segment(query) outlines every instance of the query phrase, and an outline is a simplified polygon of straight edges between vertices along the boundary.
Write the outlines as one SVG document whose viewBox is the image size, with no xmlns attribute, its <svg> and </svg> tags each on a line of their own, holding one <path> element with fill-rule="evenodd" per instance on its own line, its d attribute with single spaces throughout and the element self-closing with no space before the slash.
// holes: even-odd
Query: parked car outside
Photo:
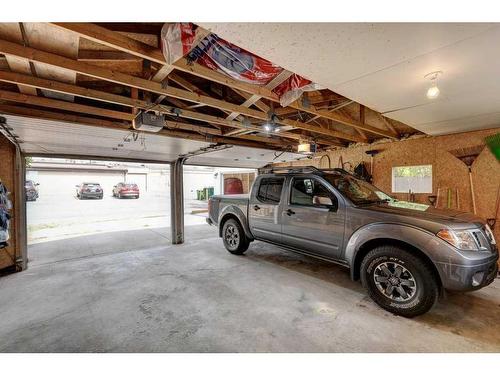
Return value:
<svg viewBox="0 0 500 375">
<path fill-rule="evenodd" d="M 119 182 L 121 183 L 119 183 L 113 187 L 113 196 L 119 198 L 117 199 L 127 198 L 131 198 L 138 199 L 140 194 L 138 185 L 134 183 Z"/>
<path fill-rule="evenodd" d="M 38 188 L 39 184 L 31 180 L 26 180 L 25 185 L 25 191 L 26 201 L 36 201 L 39 196 L 39 193 Z"/>
<path fill-rule="evenodd" d="M 477 290 L 491 284 L 497 276 L 499 255 L 492 230 L 484 220 L 469 213 L 438 209 L 428 205 L 396 200 L 369 183 L 341 169 L 320 170 L 311 168 L 272 169 L 256 178 L 249 195 L 225 195 L 212 197 L 209 202 L 209 224 L 217 225 L 225 247 L 232 254 L 243 254 L 254 239 L 276 244 L 289 250 L 339 264 L 349 268 L 352 280 L 360 279 L 368 294 L 379 306 L 393 313 L 408 317 L 417 316 L 430 310 L 444 290 L 465 291 Z"/>
<path fill-rule="evenodd" d="M 78 185 L 76 185 L 76 197 L 79 199 L 95 198 L 99 199 L 103 199 L 103 190 L 100 184 L 98 183 L 91 183 L 85 182 Z"/>
</svg>

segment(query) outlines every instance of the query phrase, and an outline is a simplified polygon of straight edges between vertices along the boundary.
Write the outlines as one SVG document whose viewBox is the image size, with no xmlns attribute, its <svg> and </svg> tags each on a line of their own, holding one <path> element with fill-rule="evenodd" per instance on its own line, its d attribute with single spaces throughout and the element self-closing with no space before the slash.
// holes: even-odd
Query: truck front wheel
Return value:
<svg viewBox="0 0 500 375">
<path fill-rule="evenodd" d="M 371 298 L 381 307 L 395 314 L 410 318 L 423 314 L 430 310 L 437 301 L 439 293 L 439 287 L 435 276 L 431 269 L 422 259 L 399 247 L 387 245 L 378 247 L 370 251 L 363 260 L 361 266 L 361 279 Z"/>
<path fill-rule="evenodd" d="M 249 246 L 249 242 L 245 234 L 241 225 L 237 220 L 233 219 L 228 219 L 223 226 L 222 233 L 222 237 L 225 248 L 232 254 L 239 255 L 243 254 L 247 250 Z"/>
</svg>

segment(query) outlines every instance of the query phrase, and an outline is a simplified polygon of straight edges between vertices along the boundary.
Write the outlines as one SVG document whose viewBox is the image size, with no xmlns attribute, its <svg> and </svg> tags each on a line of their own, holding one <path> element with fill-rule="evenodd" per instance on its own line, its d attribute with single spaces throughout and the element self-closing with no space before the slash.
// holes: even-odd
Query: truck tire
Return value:
<svg viewBox="0 0 500 375">
<path fill-rule="evenodd" d="M 222 237 L 225 248 L 232 254 L 237 255 L 241 255 L 247 250 L 249 246 L 249 242 L 240 223 L 234 219 L 228 219 L 223 226 L 222 233 Z"/>
<path fill-rule="evenodd" d="M 439 284 L 431 268 L 420 258 L 401 248 L 390 245 L 376 247 L 365 256 L 361 264 L 361 280 L 369 295 L 377 304 L 386 310 L 395 314 L 410 318 L 423 314 L 430 310 L 437 301 L 439 294 Z"/>
</svg>

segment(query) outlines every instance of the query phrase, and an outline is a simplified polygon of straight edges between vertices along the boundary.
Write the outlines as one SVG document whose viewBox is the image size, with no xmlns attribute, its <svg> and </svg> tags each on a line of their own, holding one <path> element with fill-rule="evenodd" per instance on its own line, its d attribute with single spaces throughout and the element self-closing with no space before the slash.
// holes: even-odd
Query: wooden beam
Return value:
<svg viewBox="0 0 500 375">
<path fill-rule="evenodd" d="M 390 120 L 381 114 L 377 112 L 375 112 L 380 119 L 381 119 L 384 124 L 388 129 L 390 131 L 397 137 L 399 138 L 399 134 L 398 132 L 392 124 Z"/>
<path fill-rule="evenodd" d="M 78 61 L 98 61 L 102 62 L 105 61 L 136 61 L 141 60 L 141 58 L 130 54 L 125 52 L 117 51 L 112 51 L 90 50 L 80 50 L 78 53 Z"/>
<path fill-rule="evenodd" d="M 45 119 L 74 123 L 80 123 L 86 125 L 105 127 L 113 127 L 119 129 L 127 129 L 130 127 L 130 123 L 99 119 L 64 113 L 41 110 L 29 107 L 21 107 L 12 105 L 0 104 L 0 113 L 19 115 L 27 117 Z"/>
<path fill-rule="evenodd" d="M 82 37 L 93 41 L 140 57 L 163 65 L 167 65 L 161 50 L 132 39 L 117 32 L 89 23 L 52 23 L 55 25 L 75 33 Z M 278 100 L 277 96 L 270 90 L 243 82 L 237 81 L 227 76 L 200 65 L 189 63 L 186 58 L 182 58 L 174 64 L 175 69 L 179 70 L 232 87 L 273 100 Z"/>
<path fill-rule="evenodd" d="M 324 110 L 318 110 L 313 106 L 304 107 L 299 101 L 296 101 L 289 106 L 298 110 L 329 119 L 330 120 L 349 126 L 380 135 L 385 137 L 394 139 L 397 138 L 394 134 L 385 130 L 381 129 L 368 125 L 362 124 L 358 121 L 336 113 Z"/>
<path fill-rule="evenodd" d="M 152 81 L 157 82 L 161 82 L 165 80 L 168 76 L 174 69 L 173 67 L 168 65 L 164 65 L 157 71 L 151 79 Z"/>
<path fill-rule="evenodd" d="M 328 112 L 333 112 L 345 107 L 346 106 L 351 104 L 355 102 L 351 100 L 346 100 L 345 102 L 341 103 L 334 107 L 329 109 Z M 322 116 L 316 115 L 304 122 L 308 123 L 314 121 L 321 117 Z"/>
<path fill-rule="evenodd" d="M 53 120 L 57 121 L 96 127 L 101 128 L 106 128 L 118 130 L 132 130 L 130 123 L 125 123 L 74 115 L 59 113 L 31 108 L 0 104 L 0 113 L 39 119 Z M 206 142 L 223 143 L 243 146 L 248 147 L 260 148 L 277 149 L 276 144 L 266 143 L 260 143 L 255 141 L 242 139 L 231 138 L 208 134 L 204 135 L 175 129 L 163 129 L 156 133 L 146 133 L 154 136 L 154 135 L 171 137 L 201 141 Z"/>
<path fill-rule="evenodd" d="M 55 81 L 45 79 L 17 73 L 0 71 L 0 81 L 18 84 L 22 86 L 44 89 L 56 92 L 69 94 L 81 97 L 105 102 L 122 105 L 129 107 L 137 107 L 142 108 L 144 102 L 140 100 L 136 100 L 120 95 L 113 94 L 106 92 L 82 87 L 71 84 Z"/>
<path fill-rule="evenodd" d="M 266 121 L 269 118 L 267 114 L 257 110 L 250 109 L 204 95 L 200 95 L 189 91 L 171 87 L 164 88 L 161 83 L 155 82 L 121 73 L 42 51 L 1 40 L 0 41 L 0 53 L 17 56 L 28 60 L 38 62 L 57 67 L 74 71 L 81 74 L 140 89 L 175 98 L 197 103 L 202 103 L 211 107 L 233 112 L 237 112 L 257 119 Z M 286 119 L 277 121 L 278 123 L 313 132 L 333 137 L 345 139 L 355 142 L 361 142 L 361 137 L 336 131 L 333 131 L 316 126 Z M 342 118 L 344 122 L 349 121 Z"/>
<path fill-rule="evenodd" d="M 96 25 L 87 23 L 53 23 L 55 25 L 78 34 L 80 36 L 105 45 L 161 64 L 166 65 L 164 57 L 160 49 L 152 47 L 144 43 L 132 39 L 118 33 Z M 234 88 L 271 100 L 275 102 L 279 102 L 278 96 L 266 87 L 258 86 L 235 80 L 227 76 L 198 64 L 189 63 L 186 58 L 182 58 L 174 64 L 175 68 L 188 73 Z M 332 114 L 324 110 L 318 110 L 312 106 L 305 108 L 299 103 L 295 102 L 291 107 L 350 126 L 390 138 L 396 138 L 392 133 L 373 127 L 367 125 L 363 127 L 360 123 L 336 114 Z M 248 116 L 253 116 L 243 112 L 239 112 Z M 237 110 L 230 110 L 233 112 L 238 112 Z"/>
<path fill-rule="evenodd" d="M 267 113 L 268 112 L 270 111 L 270 107 L 264 103 L 260 100 L 252 104 L 262 111 Z M 241 96 L 246 100 L 247 100 L 253 97 L 254 95 L 248 93 L 240 90 L 234 89 L 233 89 L 237 94 Z"/>
<path fill-rule="evenodd" d="M 212 128 L 204 127 L 197 125 L 187 124 L 187 123 L 169 120 L 164 121 L 166 122 L 167 128 L 172 129 L 176 129 L 187 130 L 197 132 L 202 134 L 223 135 L 221 130 Z"/>
<path fill-rule="evenodd" d="M 134 115 L 122 112 L 95 107 L 68 102 L 61 100 L 47 98 L 0 90 L 0 100 L 20 103 L 57 109 L 80 113 L 89 114 L 103 117 L 107 117 L 127 121 L 132 121 Z"/>
<path fill-rule="evenodd" d="M 270 90 L 272 90 L 275 88 L 291 76 L 294 73 L 284 70 L 267 84 L 264 86 Z M 245 102 L 241 104 L 244 107 L 249 107 L 257 103 L 261 98 L 260 96 L 256 95 L 251 95 Z M 227 119 L 231 120 L 236 118 L 240 114 L 236 112 L 232 112 L 227 118 Z"/>
</svg>

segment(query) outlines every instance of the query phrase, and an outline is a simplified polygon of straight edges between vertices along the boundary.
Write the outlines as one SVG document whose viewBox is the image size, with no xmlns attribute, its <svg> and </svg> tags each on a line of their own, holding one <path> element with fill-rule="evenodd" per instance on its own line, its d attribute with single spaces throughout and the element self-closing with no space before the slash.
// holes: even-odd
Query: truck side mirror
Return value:
<svg viewBox="0 0 500 375">
<path fill-rule="evenodd" d="M 318 196 L 314 196 L 313 199 L 313 203 L 314 205 L 328 207 L 330 211 L 334 212 L 337 211 L 338 207 L 337 205 L 337 201 L 333 202 L 331 198 L 330 197 Z"/>
</svg>

